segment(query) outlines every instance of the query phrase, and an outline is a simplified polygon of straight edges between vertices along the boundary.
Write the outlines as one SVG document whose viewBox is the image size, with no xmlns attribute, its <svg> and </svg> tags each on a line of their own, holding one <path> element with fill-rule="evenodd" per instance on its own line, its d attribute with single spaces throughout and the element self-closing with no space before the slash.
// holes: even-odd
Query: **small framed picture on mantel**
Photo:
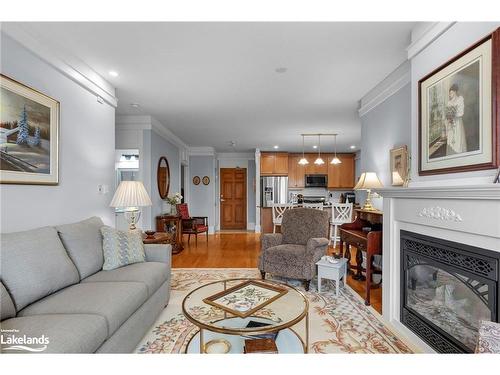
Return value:
<svg viewBox="0 0 500 375">
<path fill-rule="evenodd" d="M 500 164 L 500 38 L 500 28 L 495 31 L 433 71 L 419 81 L 419 175 L 430 175 L 463 172 L 497 168 Z"/>
</svg>

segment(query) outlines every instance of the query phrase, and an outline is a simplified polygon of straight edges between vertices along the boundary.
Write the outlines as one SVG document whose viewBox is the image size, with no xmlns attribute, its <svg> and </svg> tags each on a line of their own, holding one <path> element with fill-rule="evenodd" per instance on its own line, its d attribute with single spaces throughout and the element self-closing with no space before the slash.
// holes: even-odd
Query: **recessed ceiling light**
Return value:
<svg viewBox="0 0 500 375">
<path fill-rule="evenodd" d="M 134 108 L 139 108 L 140 106 L 140 104 L 136 103 L 131 103 L 130 106 Z"/>
<path fill-rule="evenodd" d="M 286 67 L 279 67 L 275 69 L 275 72 L 278 73 L 284 73 L 288 70 L 287 69 Z"/>
<path fill-rule="evenodd" d="M 117 72 L 112 70 L 108 72 L 110 76 L 111 75 L 112 77 L 116 77 L 120 74 Z"/>
<path fill-rule="evenodd" d="M 278 149 L 280 147 L 278 145 L 274 145 L 273 147 L 274 149 Z"/>
<path fill-rule="evenodd" d="M 311 146 L 314 148 L 312 149 L 317 149 L 318 146 L 316 145 Z"/>
<path fill-rule="evenodd" d="M 350 149 L 354 149 L 357 147 L 355 145 L 351 145 L 350 148 Z"/>
</svg>

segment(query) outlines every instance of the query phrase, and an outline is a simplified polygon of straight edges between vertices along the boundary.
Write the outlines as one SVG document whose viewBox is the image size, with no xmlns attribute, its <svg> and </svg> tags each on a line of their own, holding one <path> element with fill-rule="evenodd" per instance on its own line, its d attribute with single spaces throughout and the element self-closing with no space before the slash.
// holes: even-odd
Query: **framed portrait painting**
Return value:
<svg viewBox="0 0 500 375">
<path fill-rule="evenodd" d="M 498 139 L 500 126 L 499 119 L 500 65 L 500 28 L 441 66 L 419 81 L 419 175 L 443 174 L 497 168 L 499 164 L 500 143 Z"/>
<path fill-rule="evenodd" d="M 407 146 L 405 145 L 400 147 L 396 148 L 390 150 L 390 160 L 391 180 L 392 186 L 402 186 L 408 183 L 408 155 Z"/>
<path fill-rule="evenodd" d="M 3 75 L 0 76 L 0 182 L 12 184 L 43 184 L 54 185 L 58 184 L 58 152 L 59 130 L 59 102 L 33 89 Z"/>
</svg>

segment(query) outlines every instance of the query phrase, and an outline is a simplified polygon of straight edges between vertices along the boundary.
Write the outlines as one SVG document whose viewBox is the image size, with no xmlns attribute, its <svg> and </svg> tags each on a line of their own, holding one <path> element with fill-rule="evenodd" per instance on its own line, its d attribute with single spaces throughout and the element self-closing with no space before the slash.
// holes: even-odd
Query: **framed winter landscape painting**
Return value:
<svg viewBox="0 0 500 375">
<path fill-rule="evenodd" d="M 500 143 L 498 139 L 500 128 L 500 113 L 499 108 L 500 98 L 500 28 L 494 32 L 435 70 L 419 81 L 419 175 L 428 175 L 461 172 L 495 168 L 499 166 Z"/>
<path fill-rule="evenodd" d="M 0 75 L 0 182 L 14 184 L 48 184 L 53 185 L 58 184 L 58 148 L 59 126 L 59 102 L 37 91 L 3 75 Z"/>
</svg>

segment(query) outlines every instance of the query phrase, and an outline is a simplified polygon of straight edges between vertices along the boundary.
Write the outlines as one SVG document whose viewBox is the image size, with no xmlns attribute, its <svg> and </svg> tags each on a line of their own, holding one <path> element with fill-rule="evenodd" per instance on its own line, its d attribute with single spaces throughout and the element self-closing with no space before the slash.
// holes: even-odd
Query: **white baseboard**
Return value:
<svg viewBox="0 0 500 375">
<path fill-rule="evenodd" d="M 259 225 L 255 225 L 255 229 L 254 227 L 255 233 L 261 233 L 261 226 Z"/>
<path fill-rule="evenodd" d="M 209 226 L 208 230 L 209 234 L 214 234 L 215 232 L 215 227 L 213 226 Z"/>
<path fill-rule="evenodd" d="M 256 230 L 255 229 L 255 223 L 253 223 L 249 222 L 248 224 L 247 222 L 247 230 L 252 231 Z"/>
</svg>

